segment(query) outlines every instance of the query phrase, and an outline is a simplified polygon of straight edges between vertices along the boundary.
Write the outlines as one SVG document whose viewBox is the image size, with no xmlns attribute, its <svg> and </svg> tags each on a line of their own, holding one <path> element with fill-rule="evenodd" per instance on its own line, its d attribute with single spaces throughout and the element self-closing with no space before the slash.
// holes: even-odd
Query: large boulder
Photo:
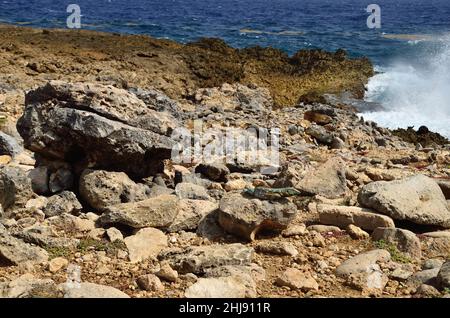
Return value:
<svg viewBox="0 0 450 318">
<path fill-rule="evenodd" d="M 107 208 L 98 221 L 102 224 L 121 224 L 136 228 L 152 227 L 161 228 L 167 228 L 174 220 L 178 213 L 178 204 L 179 200 L 176 195 L 163 194 L 158 196 L 141 201 L 130 203 L 124 203 L 111 206 Z"/>
<path fill-rule="evenodd" d="M 418 224 L 440 226 L 450 228 L 450 212 L 447 207 L 447 203 L 441 190 L 435 181 L 430 178 L 423 175 L 416 175 L 405 179 L 387 182 L 385 181 L 377 181 L 364 186 L 361 190 L 358 196 L 359 203 L 363 206 L 371 208 L 396 220 L 406 220 Z"/>
<path fill-rule="evenodd" d="M 14 237 L 7 233 L 4 229 L 0 228 L 0 266 L 7 266 L 18 265 L 22 263 L 39 264 L 48 260 L 48 253 L 43 249 L 26 243 L 21 240 Z"/>
<path fill-rule="evenodd" d="M 0 204 L 5 210 L 12 206 L 24 206 L 27 201 L 33 196 L 33 192 L 30 178 L 28 178 L 27 173 L 19 168 L 11 167 L 6 167 L 0 168 Z"/>
<path fill-rule="evenodd" d="M 222 228 L 228 232 L 236 235 L 248 240 L 254 240 L 257 233 L 262 230 L 281 230 L 285 229 L 295 216 L 297 211 L 296 205 L 286 199 L 282 199 L 275 201 L 260 200 L 255 198 L 247 197 L 239 193 L 229 193 L 221 199 L 219 206 L 219 212 L 218 221 Z"/>
<path fill-rule="evenodd" d="M 316 168 L 308 172 L 305 176 L 295 187 L 302 191 L 312 195 L 320 195 L 332 199 L 342 197 L 347 191 L 345 172 L 345 165 L 342 159 L 336 158 L 331 158 L 323 164 Z"/>
<path fill-rule="evenodd" d="M 0 155 L 8 155 L 12 157 L 22 152 L 23 150 L 22 146 L 19 144 L 15 138 L 1 131 L 0 132 Z"/>
<path fill-rule="evenodd" d="M 88 83 L 67 83 L 59 81 L 52 81 L 47 84 L 31 91 L 26 94 L 24 115 L 18 120 L 17 128 L 24 141 L 25 147 L 45 157 L 70 161 L 76 165 L 81 172 L 82 167 L 102 168 L 114 171 L 123 171 L 132 176 L 145 177 L 163 169 L 162 160 L 170 157 L 174 142 L 167 136 L 171 129 L 161 130 L 161 119 L 165 126 L 176 127 L 178 122 L 167 113 L 160 113 L 149 107 L 141 100 L 130 92 L 110 86 Z"/>
<path fill-rule="evenodd" d="M 421 244 L 419 238 L 412 232 L 407 230 L 395 228 L 383 228 L 381 227 L 374 230 L 372 234 L 372 239 L 376 241 L 382 240 L 389 243 L 394 244 L 398 249 L 400 251 L 408 255 L 413 258 L 420 259 L 421 255 Z"/>
<path fill-rule="evenodd" d="M 142 184 L 138 184 L 133 181 L 123 172 L 112 172 L 100 170 L 94 170 L 86 169 L 80 177 L 79 187 L 80 195 L 89 205 L 98 210 L 102 210 L 109 206 L 118 204 L 138 201 L 146 199 L 149 191 L 148 187 Z"/>
<path fill-rule="evenodd" d="M 183 274 L 188 273 L 203 274 L 210 269 L 230 265 L 236 265 L 247 266 L 251 263 L 254 252 L 253 248 L 245 246 L 241 244 L 228 244 L 226 245 L 192 246 L 182 250 L 173 250 L 163 251 L 159 256 L 160 259 L 167 260 L 172 268 Z"/>
</svg>

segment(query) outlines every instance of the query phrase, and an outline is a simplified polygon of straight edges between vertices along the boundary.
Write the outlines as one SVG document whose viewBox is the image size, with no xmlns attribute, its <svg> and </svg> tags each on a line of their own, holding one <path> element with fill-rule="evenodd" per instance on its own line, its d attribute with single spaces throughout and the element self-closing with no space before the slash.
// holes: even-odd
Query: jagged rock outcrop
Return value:
<svg viewBox="0 0 450 318">
<path fill-rule="evenodd" d="M 110 86 L 106 86 L 98 84 L 68 83 L 57 81 L 52 81 L 47 84 L 31 91 L 26 94 L 24 113 L 17 123 L 17 128 L 24 140 L 25 147 L 45 157 L 68 161 L 80 169 L 88 166 L 92 168 L 102 168 L 115 171 L 124 171 L 131 176 L 145 177 L 162 169 L 161 159 L 170 158 L 173 142 L 167 135 L 178 125 L 176 119 L 168 113 L 158 112 L 146 106 L 144 102 L 130 92 Z"/>
</svg>

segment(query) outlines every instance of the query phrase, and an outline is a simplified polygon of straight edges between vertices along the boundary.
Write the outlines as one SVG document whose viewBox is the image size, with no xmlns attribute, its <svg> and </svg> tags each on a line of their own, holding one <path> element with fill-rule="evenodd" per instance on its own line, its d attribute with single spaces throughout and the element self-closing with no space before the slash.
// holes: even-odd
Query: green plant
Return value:
<svg viewBox="0 0 450 318">
<path fill-rule="evenodd" d="M 108 254 L 114 254 L 118 251 L 116 250 L 126 249 L 126 248 L 125 244 L 121 241 L 117 240 L 113 242 L 109 242 L 98 240 L 91 238 L 85 238 L 80 240 L 80 242 L 77 247 L 77 251 L 83 254 L 84 254 L 90 250 L 100 251 L 104 251 Z"/>
<path fill-rule="evenodd" d="M 391 255 L 392 260 L 396 262 L 403 263 L 411 263 L 411 259 L 406 255 L 398 250 L 397 246 L 390 242 L 386 242 L 386 241 L 382 239 L 380 240 L 375 242 L 374 245 L 378 248 L 387 250 Z"/>
<path fill-rule="evenodd" d="M 57 246 L 45 246 L 44 249 L 48 252 L 49 256 L 49 259 L 53 259 L 59 257 L 61 257 L 68 258 L 72 252 L 72 251 L 70 248 Z"/>
</svg>

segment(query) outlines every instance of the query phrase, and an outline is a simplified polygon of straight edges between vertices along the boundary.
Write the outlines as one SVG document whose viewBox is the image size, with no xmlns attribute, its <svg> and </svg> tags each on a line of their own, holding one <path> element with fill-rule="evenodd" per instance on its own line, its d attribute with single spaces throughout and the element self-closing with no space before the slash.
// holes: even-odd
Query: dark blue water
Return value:
<svg viewBox="0 0 450 318">
<path fill-rule="evenodd" d="M 110 32 L 141 34 L 187 42 L 203 37 L 218 37 L 235 47 L 244 47 L 257 45 L 277 47 L 291 54 L 302 48 L 319 48 L 329 50 L 344 48 L 353 56 L 367 56 L 384 72 L 372 78 L 368 85 L 367 99 L 381 102 L 387 110 L 366 116 L 392 128 L 423 124 L 450 137 L 450 0 L 89 0 L 0 0 L 0 22 L 14 23 L 28 26 L 65 28 L 68 15 L 65 8 L 73 2 L 81 6 L 82 28 Z M 370 3 L 377 3 L 381 8 L 381 29 L 368 29 L 366 22 L 369 15 L 365 10 Z M 395 35 L 389 39 L 385 35 Z"/>
<path fill-rule="evenodd" d="M 70 3 L 77 3 L 81 8 L 83 28 L 96 30 L 126 33 L 147 34 L 157 37 L 168 38 L 183 42 L 192 41 L 201 37 L 221 37 L 234 47 L 243 47 L 255 45 L 279 47 L 291 54 L 301 48 L 321 48 L 329 50 L 345 48 L 353 55 L 367 55 L 377 63 L 382 63 L 392 56 L 398 54 L 411 54 L 409 42 L 382 38 L 381 33 L 408 34 L 440 34 L 450 31 L 450 0 L 256 0 L 85 0 L 0 0 L 0 21 L 18 23 L 22 25 L 65 28 L 68 14 L 65 10 Z M 369 29 L 366 24 L 367 16 L 366 7 L 373 2 L 382 8 L 382 29 Z M 244 29 L 249 29 L 255 32 L 240 32 Z"/>
</svg>

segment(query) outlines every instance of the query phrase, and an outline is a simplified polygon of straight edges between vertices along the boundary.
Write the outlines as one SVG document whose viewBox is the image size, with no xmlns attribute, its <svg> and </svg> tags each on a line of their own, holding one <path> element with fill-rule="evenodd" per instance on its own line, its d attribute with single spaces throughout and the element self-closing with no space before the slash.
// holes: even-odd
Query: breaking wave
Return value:
<svg viewBox="0 0 450 318">
<path fill-rule="evenodd" d="M 394 129 L 412 126 L 416 129 L 420 126 L 425 125 L 431 130 L 450 138 L 450 35 L 435 41 L 414 58 L 400 59 L 395 62 L 389 67 L 382 69 L 378 69 L 379 73 L 370 79 L 367 87 L 366 100 L 380 103 L 384 107 L 383 111 L 363 113 L 365 119 L 372 120 L 383 126 Z"/>
</svg>

